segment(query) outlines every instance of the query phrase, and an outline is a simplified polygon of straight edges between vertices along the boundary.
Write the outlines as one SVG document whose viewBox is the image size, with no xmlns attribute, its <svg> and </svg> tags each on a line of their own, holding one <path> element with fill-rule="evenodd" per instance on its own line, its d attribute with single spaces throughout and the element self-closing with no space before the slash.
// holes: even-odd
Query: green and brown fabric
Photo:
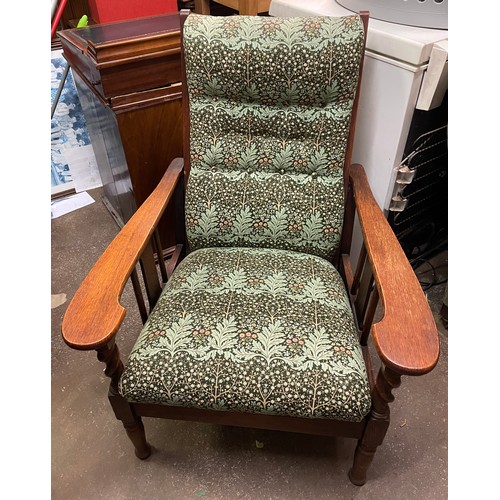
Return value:
<svg viewBox="0 0 500 500">
<path fill-rule="evenodd" d="M 331 264 L 319 257 L 283 250 L 243 248 L 208 248 L 196 251 L 187 256 L 173 274 L 133 349 L 120 382 L 120 392 L 129 401 L 309 417 L 359 421 L 370 410 L 370 395 L 363 359 L 358 343 L 350 307 L 341 278 Z"/>
<path fill-rule="evenodd" d="M 329 260 L 338 247 L 343 218 L 343 165 L 363 43 L 363 27 L 359 16 L 295 18 L 275 18 L 256 16 L 211 17 L 191 14 L 184 25 L 184 44 L 191 119 L 191 169 L 186 192 L 186 223 L 190 252 L 172 275 L 132 351 L 119 384 L 120 393 L 129 401 L 359 422 L 368 413 L 371 404 L 368 380 L 344 283 Z"/>
<path fill-rule="evenodd" d="M 359 65 L 363 44 L 363 26 L 359 16 L 295 18 L 278 18 L 247 16 L 213 17 L 189 15 L 184 26 L 184 44 L 190 107 L 190 125 L 191 171 L 187 189 L 186 210 L 187 233 L 191 249 L 213 246 L 239 246 L 283 248 L 331 258 L 338 245 L 343 219 L 343 169 L 353 102 L 359 75 Z"/>
</svg>

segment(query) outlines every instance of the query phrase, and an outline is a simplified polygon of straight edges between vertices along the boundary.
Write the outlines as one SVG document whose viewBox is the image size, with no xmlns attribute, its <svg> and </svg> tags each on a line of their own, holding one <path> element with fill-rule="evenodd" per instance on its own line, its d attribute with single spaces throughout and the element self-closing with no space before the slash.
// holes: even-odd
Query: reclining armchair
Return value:
<svg viewBox="0 0 500 500">
<path fill-rule="evenodd" d="M 216 16 L 181 13 L 184 92 L 184 157 L 173 160 L 157 187 L 118 234 L 84 280 L 67 309 L 62 326 L 63 339 L 74 350 L 95 350 L 111 382 L 108 396 L 116 417 L 122 422 L 140 460 L 151 454 L 141 417 L 155 417 L 352 438 L 358 440 L 348 478 L 357 486 L 365 483 L 369 465 L 387 433 L 392 396 L 403 375 L 420 376 L 432 370 L 439 358 L 439 343 L 435 321 L 418 280 L 384 216 L 373 197 L 362 165 L 350 165 L 368 19 L 367 13 L 342 17 L 277 18 L 254 16 Z M 129 277 L 133 283 L 144 325 L 127 360 L 123 363 L 114 338 L 126 313 L 119 299 Z M 177 206 L 176 245 L 165 251 L 156 227 L 169 203 Z M 350 254 L 356 215 L 363 241 L 354 263 Z"/>
</svg>

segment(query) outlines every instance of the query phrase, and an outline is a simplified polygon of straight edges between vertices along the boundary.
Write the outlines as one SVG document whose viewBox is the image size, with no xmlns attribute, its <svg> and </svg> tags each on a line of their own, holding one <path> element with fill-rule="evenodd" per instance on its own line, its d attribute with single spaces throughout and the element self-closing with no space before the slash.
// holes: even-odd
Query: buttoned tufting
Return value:
<svg viewBox="0 0 500 500">
<path fill-rule="evenodd" d="M 343 170 L 350 122 L 363 44 L 363 25 L 358 15 L 336 18 L 313 17 L 309 19 L 253 17 L 214 17 L 190 15 L 184 24 L 184 43 L 186 51 L 186 76 L 189 90 L 191 171 L 186 194 L 186 229 L 191 250 L 211 246 L 245 246 L 289 249 L 331 258 L 338 247 L 343 221 Z"/>
<path fill-rule="evenodd" d="M 184 10 L 180 13 L 184 126 L 183 157 L 172 160 L 160 182 L 97 261 L 68 307 L 62 327 L 65 341 L 74 349 L 95 349 L 111 381 L 108 397 L 116 416 L 122 423 L 139 459 L 147 459 L 153 450 L 146 438 L 142 417 L 175 419 L 254 428 L 358 439 L 349 478 L 354 485 L 364 485 L 369 467 L 390 426 L 390 405 L 404 375 L 424 375 L 433 369 L 439 358 L 439 341 L 435 321 L 419 281 L 371 191 L 363 165 L 351 165 L 368 13 L 343 17 L 272 18 L 261 16 L 199 16 Z M 124 365 L 115 338 L 126 312 L 119 299 L 130 276 L 144 326 Z M 173 215 L 175 219 L 175 245 L 165 248 L 158 230 L 162 221 Z M 354 233 L 363 238 L 356 247 L 358 256 L 350 254 Z M 140 266 L 142 277 L 133 271 Z"/>
<path fill-rule="evenodd" d="M 247 17 L 216 17 L 189 15 L 183 31 L 189 96 L 191 168 L 186 190 L 186 228 L 190 252 L 172 276 L 133 349 L 120 382 L 120 392 L 128 401 L 353 421 L 360 421 L 368 412 L 371 405 L 367 377 L 344 284 L 330 260 L 338 247 L 343 220 L 343 165 L 363 43 L 363 28 L 359 15 L 341 18 L 279 19 Z M 355 71 L 336 70 L 351 60 Z"/>
</svg>

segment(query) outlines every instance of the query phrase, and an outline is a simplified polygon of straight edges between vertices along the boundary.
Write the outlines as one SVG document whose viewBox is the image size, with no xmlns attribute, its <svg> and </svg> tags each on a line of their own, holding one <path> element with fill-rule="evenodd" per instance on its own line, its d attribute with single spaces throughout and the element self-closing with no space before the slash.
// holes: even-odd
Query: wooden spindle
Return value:
<svg viewBox="0 0 500 500">
<path fill-rule="evenodd" d="M 143 325 L 145 323 L 148 317 L 147 311 L 139 279 L 136 269 L 135 268 L 132 272 L 130 277 L 139 311 Z"/>
</svg>

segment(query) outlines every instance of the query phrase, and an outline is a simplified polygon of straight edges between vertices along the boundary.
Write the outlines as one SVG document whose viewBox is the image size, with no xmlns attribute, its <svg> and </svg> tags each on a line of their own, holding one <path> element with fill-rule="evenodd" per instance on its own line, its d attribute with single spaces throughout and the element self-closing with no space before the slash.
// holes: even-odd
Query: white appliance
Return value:
<svg viewBox="0 0 500 500">
<path fill-rule="evenodd" d="M 426 111 L 439 107 L 447 91 L 448 29 L 426 28 L 379 20 L 383 17 L 408 21 L 408 16 L 396 10 L 402 4 L 414 8 L 416 3 L 423 5 L 433 1 L 440 9 L 444 2 L 437 0 L 385 0 L 389 8 L 398 2 L 393 11 L 378 9 L 376 13 L 379 19 L 370 16 L 358 114 L 358 119 L 353 152 L 353 162 L 363 164 L 376 200 L 388 216 L 392 205 L 399 211 L 402 201 L 398 199 L 396 178 L 406 182 L 403 157 L 413 119 L 419 109 Z M 331 16 L 349 15 L 353 11 L 370 10 L 370 6 L 375 7 L 377 2 L 358 0 L 271 0 L 269 15 L 279 17 L 324 15 Z M 438 21 L 434 22 L 430 11 L 431 22 L 427 23 L 425 16 L 416 18 L 420 25 L 447 25 L 447 17 L 440 16 Z M 378 0 L 378 6 L 385 2 Z M 349 9 L 339 4 L 349 5 Z"/>
<path fill-rule="evenodd" d="M 337 3 L 345 7 L 350 10 L 357 12 L 369 9 L 371 17 L 384 21 L 412 26 L 417 26 L 427 28 L 431 28 L 448 29 L 448 0 L 345 0 L 337 0 Z"/>
</svg>

